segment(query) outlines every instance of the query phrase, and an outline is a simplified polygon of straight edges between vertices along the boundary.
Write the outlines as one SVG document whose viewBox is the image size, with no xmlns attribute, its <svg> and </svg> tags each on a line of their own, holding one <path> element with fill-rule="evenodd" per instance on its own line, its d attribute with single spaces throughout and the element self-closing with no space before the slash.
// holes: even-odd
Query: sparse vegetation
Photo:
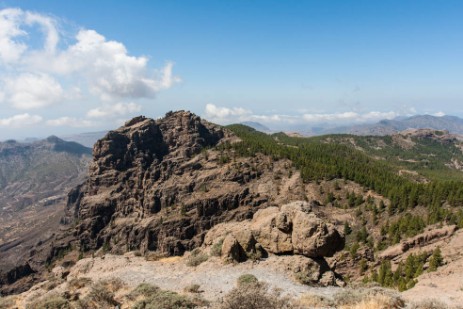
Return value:
<svg viewBox="0 0 463 309">
<path fill-rule="evenodd" d="M 197 248 L 192 251 L 191 252 L 187 259 L 187 260 L 186 264 L 189 266 L 195 267 L 199 265 L 208 260 L 208 256 L 204 253 L 198 248 Z"/>
<path fill-rule="evenodd" d="M 441 251 L 439 247 L 438 247 L 434 250 L 429 262 L 429 266 L 428 271 L 431 272 L 436 271 L 438 267 L 442 265 L 443 263 L 443 259 L 441 253 Z"/>
<path fill-rule="evenodd" d="M 162 290 L 159 289 L 143 299 L 138 301 L 132 308 L 135 309 L 164 309 L 168 308 L 177 309 L 191 309 L 196 308 L 198 304 L 189 298 L 185 296 L 179 294 L 175 292 Z"/>
<path fill-rule="evenodd" d="M 222 253 L 223 239 L 220 239 L 212 245 L 210 251 L 210 255 L 213 256 L 221 256 Z"/>
<path fill-rule="evenodd" d="M 80 289 L 84 287 L 89 286 L 92 282 L 93 281 L 89 278 L 85 277 L 78 277 L 80 278 L 75 278 L 71 279 L 68 283 L 68 286 L 72 289 Z"/>
<path fill-rule="evenodd" d="M 382 286 L 387 287 L 398 288 L 399 291 L 403 291 L 412 288 L 416 283 L 416 278 L 423 273 L 425 264 L 428 259 L 429 254 L 426 251 L 419 254 L 409 254 L 405 262 L 400 262 L 395 271 L 392 271 L 391 266 L 391 262 L 388 260 L 384 260 L 377 271 L 373 271 L 370 277 L 365 277 L 364 282 L 373 281 L 378 283 Z M 434 271 L 439 266 L 442 264 L 442 258 L 440 255 L 440 250 L 436 249 L 430 259 L 429 271 Z M 431 262 L 433 259 L 435 264 L 431 270 Z"/>
<path fill-rule="evenodd" d="M 240 276 L 237 281 L 237 284 L 240 288 L 240 286 L 244 286 L 248 284 L 254 284 L 258 282 L 258 280 L 254 275 L 250 274 L 244 274 Z"/>
<path fill-rule="evenodd" d="M 224 298 L 221 309 L 279 309 L 292 308 L 290 299 L 282 297 L 278 291 L 270 290 L 268 285 L 254 280 L 252 275 L 246 275 L 245 285 L 238 280 L 238 286 L 228 293 Z"/>
<path fill-rule="evenodd" d="M 199 293 L 201 292 L 200 287 L 200 285 L 198 284 L 193 284 L 186 286 L 184 289 L 185 292 L 192 293 Z"/>
<path fill-rule="evenodd" d="M 114 278 L 112 279 L 100 281 L 92 285 L 89 294 L 83 299 L 79 301 L 80 308 L 104 308 L 109 307 L 120 306 L 120 304 L 115 298 L 115 293 L 123 287 L 124 284 L 120 279 Z"/>
<path fill-rule="evenodd" d="M 46 296 L 36 301 L 34 301 L 27 306 L 28 309 L 66 309 L 71 308 L 69 302 L 61 296 L 57 295 L 53 295 L 51 296 Z"/>
</svg>

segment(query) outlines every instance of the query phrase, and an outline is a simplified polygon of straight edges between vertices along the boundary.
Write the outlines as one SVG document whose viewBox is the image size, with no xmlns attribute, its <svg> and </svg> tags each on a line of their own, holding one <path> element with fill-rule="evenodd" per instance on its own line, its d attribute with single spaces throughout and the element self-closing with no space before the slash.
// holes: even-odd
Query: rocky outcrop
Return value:
<svg viewBox="0 0 463 309">
<path fill-rule="evenodd" d="M 344 247 L 344 239 L 332 224 L 326 223 L 312 212 L 307 202 L 294 202 L 278 207 L 270 207 L 257 211 L 252 219 L 248 221 L 235 223 L 236 222 L 225 223 L 214 227 L 207 234 L 205 240 L 205 245 L 213 245 L 216 240 L 220 239 L 224 240 L 224 245 L 222 252 L 226 257 L 239 244 L 243 252 L 249 255 L 255 254 L 259 251 L 256 247 L 263 248 L 266 252 L 279 255 L 286 254 L 292 254 L 301 255 L 312 258 L 329 257 Z M 233 246 L 224 246 L 233 243 Z"/>
<path fill-rule="evenodd" d="M 287 206 L 282 213 L 277 216 L 276 210 L 281 201 L 302 200 L 306 196 L 299 173 L 289 173 L 290 161 L 282 159 L 277 161 L 258 153 L 251 157 L 239 157 L 229 144 L 240 140 L 226 129 L 208 122 L 189 112 L 169 112 L 164 118 L 154 120 L 140 116 L 129 121 L 117 130 L 111 131 L 94 145 L 93 157 L 86 180 L 69 192 L 66 213 L 62 220 L 65 226 L 47 241 L 36 246 L 32 251 L 28 262 L 32 270 L 41 273 L 46 263 L 52 263 L 69 250 L 94 251 L 101 249 L 106 252 L 119 253 L 136 250 L 143 254 L 152 251 L 164 255 L 181 255 L 185 252 L 201 246 L 208 231 L 218 224 L 226 222 L 248 222 L 261 209 L 254 228 L 235 233 L 225 240 L 223 246 L 230 254 L 231 258 L 238 261 L 248 259 L 251 255 L 255 258 L 265 257 L 268 253 L 283 254 L 299 254 L 308 259 L 307 263 L 319 263 L 314 261 L 337 250 L 342 244 L 342 239 L 332 226 L 324 223 L 307 209 Z M 291 177 L 291 196 L 284 190 L 280 190 Z M 270 227 L 264 222 L 274 222 Z"/>
<path fill-rule="evenodd" d="M 131 120 L 119 129 L 110 132 L 95 144 L 93 151 L 94 159 L 91 165 L 88 180 L 69 194 L 67 222 L 76 221 L 77 225 L 74 234 L 83 250 L 97 249 L 104 246 L 114 252 L 124 252 L 128 250 L 157 251 L 170 255 L 178 255 L 201 245 L 206 231 L 220 222 L 250 218 L 259 208 L 268 206 L 272 193 L 272 187 L 262 191 L 256 184 L 261 178 L 271 179 L 272 171 L 270 167 L 264 168 L 265 160 L 261 157 L 231 159 L 232 154 L 226 144 L 238 139 L 221 127 L 210 123 L 189 112 L 180 111 L 168 113 L 163 119 L 155 120 L 140 116 Z"/>
<path fill-rule="evenodd" d="M 393 259 L 401 255 L 411 249 L 416 247 L 420 247 L 431 244 L 436 241 L 448 238 L 453 235 L 458 228 L 454 224 L 449 226 L 444 226 L 440 228 L 431 228 L 411 238 L 403 240 L 399 243 L 388 248 L 379 254 L 379 259 Z"/>
<path fill-rule="evenodd" d="M 206 235 L 204 245 L 213 247 L 221 244 L 221 254 L 223 258 L 229 261 L 241 262 L 246 260 L 264 257 L 268 254 L 295 256 L 288 265 L 298 280 L 304 283 L 311 284 L 332 285 L 337 283 L 335 274 L 324 259 L 332 255 L 344 247 L 344 239 L 334 227 L 333 225 L 325 222 L 316 216 L 307 202 L 294 202 L 278 207 L 270 207 L 257 211 L 251 220 L 240 222 L 232 222 L 220 224 L 212 228 Z"/>
</svg>

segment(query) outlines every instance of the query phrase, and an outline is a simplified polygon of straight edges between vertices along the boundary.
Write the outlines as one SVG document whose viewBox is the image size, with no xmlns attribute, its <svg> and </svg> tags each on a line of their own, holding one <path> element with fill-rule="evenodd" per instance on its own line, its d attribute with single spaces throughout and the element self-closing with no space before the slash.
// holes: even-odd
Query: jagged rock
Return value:
<svg viewBox="0 0 463 309">
<path fill-rule="evenodd" d="M 310 257 L 320 257 L 331 256 L 336 252 L 344 247 L 344 240 L 339 233 L 334 227 L 333 225 L 324 223 L 319 217 L 318 219 L 314 213 L 308 214 L 301 212 L 296 213 L 293 219 L 293 230 L 292 234 L 293 250 L 295 253 Z"/>
<path fill-rule="evenodd" d="M 257 211 L 251 221 L 222 223 L 214 227 L 206 234 L 204 244 L 211 247 L 217 239 L 223 239 L 222 254 L 225 259 L 240 262 L 250 257 L 264 256 L 268 253 L 280 255 L 284 254 L 292 256 L 291 262 L 287 264 L 288 269 L 292 271 L 297 279 L 305 284 L 339 285 L 336 276 L 324 258 L 333 254 L 344 247 L 344 239 L 331 224 L 326 223 L 311 212 L 309 204 L 305 202 L 295 202 L 284 205 L 280 208 L 276 207 L 270 207 Z M 288 258 L 282 260 L 283 265 Z"/>
<path fill-rule="evenodd" d="M 225 238 L 222 245 L 222 255 L 228 260 L 240 262 L 246 260 L 246 257 L 242 247 L 235 237 L 230 234 L 225 237 Z"/>
</svg>

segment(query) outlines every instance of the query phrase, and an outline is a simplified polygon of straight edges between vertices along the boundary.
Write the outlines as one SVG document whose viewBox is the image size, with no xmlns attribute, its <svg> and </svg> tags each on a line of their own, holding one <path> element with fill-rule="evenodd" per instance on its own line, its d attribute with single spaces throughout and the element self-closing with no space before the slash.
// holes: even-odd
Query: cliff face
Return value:
<svg viewBox="0 0 463 309">
<path fill-rule="evenodd" d="M 117 130 L 110 132 L 95 144 L 93 151 L 94 159 L 91 165 L 88 180 L 81 186 L 71 192 L 68 205 L 70 217 L 75 216 L 77 224 L 75 234 L 83 250 L 94 249 L 104 246 L 115 252 L 136 249 L 158 251 L 171 255 L 178 255 L 201 244 L 205 231 L 215 224 L 236 216 L 248 217 L 255 211 L 251 207 L 261 205 L 268 201 L 268 197 L 262 197 L 249 186 L 262 173 L 254 171 L 249 163 L 240 162 L 240 169 L 231 169 L 227 158 L 217 150 L 207 150 L 234 138 L 222 128 L 207 122 L 188 112 L 181 111 L 167 114 L 164 118 L 157 120 L 139 117 L 133 119 Z M 231 210 L 247 205 L 242 210 L 235 212 Z"/>
<path fill-rule="evenodd" d="M 51 265 L 71 250 L 89 251 L 101 249 L 117 254 L 138 249 L 143 255 L 149 252 L 164 255 L 181 255 L 185 252 L 202 246 L 207 232 L 219 223 L 250 220 L 258 210 L 270 206 L 278 206 L 288 202 L 306 199 L 305 187 L 297 171 L 293 173 L 292 163 L 288 160 L 275 161 L 270 157 L 259 154 L 248 157 L 236 156 L 230 144 L 240 140 L 226 129 L 210 123 L 189 112 L 181 111 L 168 113 L 164 118 L 156 120 L 143 117 L 134 118 L 115 131 L 111 131 L 94 145 L 93 157 L 86 180 L 69 193 L 65 216 L 61 219 L 65 226 L 50 239 L 36 246 L 30 253 L 30 257 L 18 263 L 13 272 L 14 278 L 10 280 L 7 274 L 0 276 L 1 290 L 6 293 L 15 293 L 26 289 L 46 272 L 44 265 Z M 329 255 L 343 247 L 344 240 L 338 233 L 317 221 L 310 233 L 319 244 L 326 240 L 328 246 L 333 249 L 325 254 Z M 268 243 L 279 241 L 269 234 Z M 273 235 L 278 231 L 269 220 Z M 316 245 L 314 251 L 319 251 L 326 245 Z M 286 254 L 300 254 L 295 250 L 291 250 Z M 270 254 L 275 251 L 263 246 Z M 317 254 L 315 258 L 322 258 L 324 253 Z"/>
</svg>

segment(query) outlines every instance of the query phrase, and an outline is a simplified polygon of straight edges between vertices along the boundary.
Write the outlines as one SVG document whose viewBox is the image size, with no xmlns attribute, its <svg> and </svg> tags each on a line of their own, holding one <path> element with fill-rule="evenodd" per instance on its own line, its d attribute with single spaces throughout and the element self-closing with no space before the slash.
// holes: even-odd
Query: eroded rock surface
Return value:
<svg viewBox="0 0 463 309">
<path fill-rule="evenodd" d="M 318 283 L 324 285 L 341 284 L 336 280 L 336 276 L 324 258 L 332 255 L 344 247 L 344 239 L 334 227 L 333 225 L 325 222 L 313 213 L 310 206 L 307 202 L 294 202 L 278 207 L 270 207 L 257 211 L 252 220 L 225 223 L 214 226 L 206 235 L 204 245 L 212 247 L 222 243 L 221 254 L 227 260 L 241 262 L 246 260 L 264 257 L 269 254 L 294 256 L 287 265 L 292 270 L 298 280 L 305 283 L 312 284 Z"/>
</svg>

